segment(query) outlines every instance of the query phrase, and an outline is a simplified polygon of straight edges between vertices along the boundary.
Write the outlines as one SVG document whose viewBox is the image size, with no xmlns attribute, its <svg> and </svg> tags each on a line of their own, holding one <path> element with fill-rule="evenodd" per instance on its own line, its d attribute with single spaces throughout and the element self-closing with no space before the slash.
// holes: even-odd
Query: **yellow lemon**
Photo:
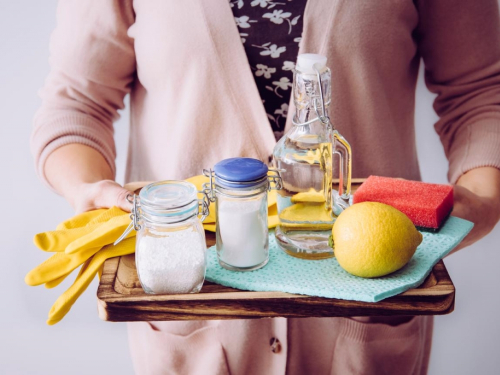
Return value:
<svg viewBox="0 0 500 375">
<path fill-rule="evenodd" d="M 351 274 L 362 277 L 369 278 L 384 276 L 400 269 L 409 262 L 423 238 L 421 233 L 417 231 L 410 219 L 403 213 L 389 205 L 373 202 L 365 202 L 352 205 L 338 216 L 333 228 L 334 248 L 335 255 L 341 267 Z"/>
</svg>

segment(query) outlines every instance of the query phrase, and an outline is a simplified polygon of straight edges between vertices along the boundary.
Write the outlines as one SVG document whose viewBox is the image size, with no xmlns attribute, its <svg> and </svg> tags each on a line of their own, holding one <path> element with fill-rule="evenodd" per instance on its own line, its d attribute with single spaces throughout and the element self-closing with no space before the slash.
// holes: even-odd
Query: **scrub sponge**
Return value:
<svg viewBox="0 0 500 375">
<path fill-rule="evenodd" d="M 355 193 L 353 199 L 353 203 L 358 203 L 367 201 L 384 203 L 392 206 L 407 215 L 417 227 L 438 230 L 450 213 L 453 207 L 453 186 L 426 183 L 392 178 L 374 176 L 370 176 L 359 188 Z"/>
</svg>

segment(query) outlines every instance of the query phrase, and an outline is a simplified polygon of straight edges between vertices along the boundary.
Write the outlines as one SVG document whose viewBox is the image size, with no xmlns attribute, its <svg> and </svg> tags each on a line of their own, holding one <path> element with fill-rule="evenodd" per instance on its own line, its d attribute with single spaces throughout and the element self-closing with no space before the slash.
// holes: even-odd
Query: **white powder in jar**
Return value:
<svg viewBox="0 0 500 375">
<path fill-rule="evenodd" d="M 262 263 L 268 258 L 268 238 L 267 213 L 262 208 L 262 199 L 248 200 L 231 200 L 219 199 L 218 204 L 218 223 L 221 243 L 217 243 L 217 248 L 220 260 L 232 266 L 244 268 L 252 267 Z"/>
<path fill-rule="evenodd" d="M 206 246 L 199 233 L 191 230 L 180 230 L 182 231 L 169 232 L 167 237 L 163 232 L 158 236 L 151 234 L 141 237 L 136 256 L 136 260 L 139 277 L 144 289 L 148 292 L 158 294 L 180 294 L 198 292 L 204 281 L 206 265 Z"/>
</svg>

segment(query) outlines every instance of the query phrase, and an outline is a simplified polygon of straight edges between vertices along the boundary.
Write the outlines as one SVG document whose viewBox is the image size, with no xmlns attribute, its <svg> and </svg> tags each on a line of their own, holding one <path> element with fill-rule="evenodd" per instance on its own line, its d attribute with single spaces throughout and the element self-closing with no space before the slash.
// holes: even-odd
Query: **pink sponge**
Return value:
<svg viewBox="0 0 500 375">
<path fill-rule="evenodd" d="M 357 203 L 368 201 L 384 203 L 392 206 L 404 213 L 411 219 L 415 226 L 433 229 L 438 229 L 450 213 L 453 207 L 453 186 L 426 183 L 392 178 L 374 176 L 370 176 L 358 189 L 355 193 L 353 199 L 353 203 Z"/>
</svg>

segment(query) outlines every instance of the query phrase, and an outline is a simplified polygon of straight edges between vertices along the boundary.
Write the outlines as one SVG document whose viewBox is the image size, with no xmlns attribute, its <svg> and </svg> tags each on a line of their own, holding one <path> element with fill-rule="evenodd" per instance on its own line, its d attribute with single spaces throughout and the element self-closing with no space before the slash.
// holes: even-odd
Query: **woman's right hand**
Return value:
<svg viewBox="0 0 500 375">
<path fill-rule="evenodd" d="M 127 196 L 134 193 L 127 190 L 113 180 L 102 180 L 97 182 L 80 184 L 71 195 L 66 197 L 70 204 L 75 210 L 77 214 L 88 211 L 103 208 L 109 208 L 115 206 L 127 212 L 130 212 L 132 206 L 127 199 Z"/>
</svg>

